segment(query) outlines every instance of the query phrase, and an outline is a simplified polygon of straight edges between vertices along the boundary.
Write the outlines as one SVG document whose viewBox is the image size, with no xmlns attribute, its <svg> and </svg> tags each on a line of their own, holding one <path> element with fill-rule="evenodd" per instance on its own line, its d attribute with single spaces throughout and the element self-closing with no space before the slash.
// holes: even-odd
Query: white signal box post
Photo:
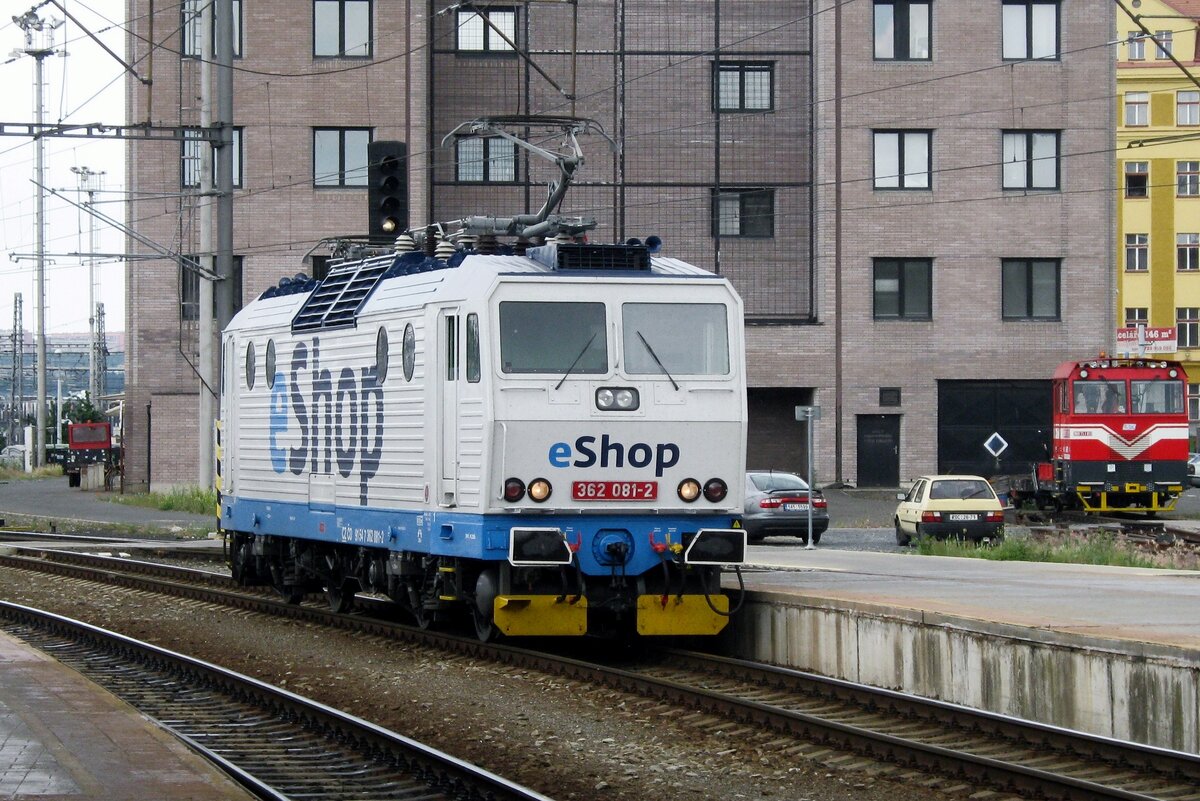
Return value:
<svg viewBox="0 0 1200 801">
<path fill-rule="evenodd" d="M 812 531 L 812 513 L 815 489 L 815 482 L 813 478 L 813 422 L 821 418 L 821 406 L 795 406 L 795 417 L 797 421 L 805 422 L 807 427 L 806 435 L 807 441 L 807 481 L 809 485 L 809 495 L 807 513 L 808 534 L 806 540 L 806 549 L 815 549 Z"/>
</svg>

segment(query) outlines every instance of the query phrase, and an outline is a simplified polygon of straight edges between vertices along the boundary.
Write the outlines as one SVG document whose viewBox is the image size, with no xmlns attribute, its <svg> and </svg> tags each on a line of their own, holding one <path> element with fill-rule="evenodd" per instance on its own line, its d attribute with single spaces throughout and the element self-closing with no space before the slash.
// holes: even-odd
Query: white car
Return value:
<svg viewBox="0 0 1200 801">
<path fill-rule="evenodd" d="M 988 481 L 982 477 L 970 475 L 935 475 L 919 477 L 908 492 L 896 495 L 899 502 L 894 519 L 897 544 L 904 546 L 921 537 L 953 537 L 977 541 L 1002 539 L 1003 535 L 1004 515 L 1003 506 Z"/>
</svg>

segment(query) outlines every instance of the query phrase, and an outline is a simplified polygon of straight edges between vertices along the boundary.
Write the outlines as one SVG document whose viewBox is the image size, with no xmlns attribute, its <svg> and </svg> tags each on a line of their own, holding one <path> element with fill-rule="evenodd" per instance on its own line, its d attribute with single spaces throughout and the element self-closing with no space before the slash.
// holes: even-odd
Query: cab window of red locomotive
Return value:
<svg viewBox="0 0 1200 801">
<path fill-rule="evenodd" d="M 1132 412 L 1136 414 L 1178 414 L 1184 411 L 1184 386 L 1182 382 L 1171 380 L 1153 380 L 1149 381 L 1131 381 Z"/>
<path fill-rule="evenodd" d="M 1101 394 L 1098 386 L 1082 382 L 1075 382 L 1073 396 L 1074 400 L 1073 409 L 1074 414 L 1087 414 L 1099 412 L 1099 399 Z"/>
</svg>

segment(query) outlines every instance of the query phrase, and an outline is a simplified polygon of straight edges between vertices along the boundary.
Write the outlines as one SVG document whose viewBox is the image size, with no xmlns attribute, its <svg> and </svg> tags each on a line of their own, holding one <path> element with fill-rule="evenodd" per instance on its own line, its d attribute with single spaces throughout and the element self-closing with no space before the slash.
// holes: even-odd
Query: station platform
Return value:
<svg viewBox="0 0 1200 801">
<path fill-rule="evenodd" d="M 141 798 L 174 801 L 249 801 L 254 797 L 212 765 L 124 702 L 69 668 L 0 631 L 0 799 L 98 801 Z"/>
<path fill-rule="evenodd" d="M 1049 563 L 1009 562 L 841 550 L 752 549 L 749 558 L 755 566 L 744 568 L 747 599 L 723 637 L 727 651 L 742 657 L 929 697 L 1078 730 L 1200 754 L 1200 572 Z"/>
</svg>

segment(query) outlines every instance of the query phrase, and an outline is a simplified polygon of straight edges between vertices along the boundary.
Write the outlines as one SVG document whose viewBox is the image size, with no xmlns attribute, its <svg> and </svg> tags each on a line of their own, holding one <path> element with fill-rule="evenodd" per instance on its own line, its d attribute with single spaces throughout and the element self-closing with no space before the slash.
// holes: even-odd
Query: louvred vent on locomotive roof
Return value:
<svg viewBox="0 0 1200 801">
<path fill-rule="evenodd" d="M 395 260 L 390 256 L 353 262 L 333 268 L 328 275 L 309 297 L 292 321 L 292 332 L 345 327 L 355 325 L 358 311 Z"/>
<path fill-rule="evenodd" d="M 621 270 L 644 271 L 650 270 L 650 261 L 648 249 L 644 245 L 612 244 L 593 244 L 572 243 L 556 245 L 555 262 L 552 266 L 559 270 Z"/>
</svg>

